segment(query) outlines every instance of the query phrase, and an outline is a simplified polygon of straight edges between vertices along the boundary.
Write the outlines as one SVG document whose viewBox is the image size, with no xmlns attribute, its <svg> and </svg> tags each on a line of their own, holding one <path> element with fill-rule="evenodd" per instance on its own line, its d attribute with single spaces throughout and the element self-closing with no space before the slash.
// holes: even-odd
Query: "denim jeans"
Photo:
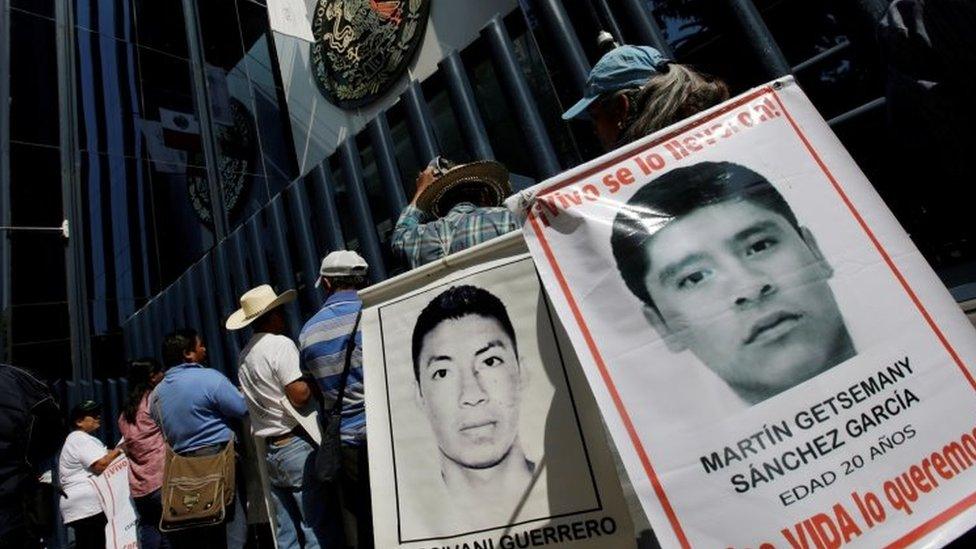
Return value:
<svg viewBox="0 0 976 549">
<path fill-rule="evenodd" d="M 300 436 L 296 436 L 281 446 L 268 445 L 266 457 L 272 498 L 274 504 L 277 526 L 277 545 L 279 549 L 318 549 L 321 545 L 312 527 L 321 512 L 320 504 L 321 498 L 314 495 L 305 481 L 313 465 L 314 446 Z"/>
</svg>

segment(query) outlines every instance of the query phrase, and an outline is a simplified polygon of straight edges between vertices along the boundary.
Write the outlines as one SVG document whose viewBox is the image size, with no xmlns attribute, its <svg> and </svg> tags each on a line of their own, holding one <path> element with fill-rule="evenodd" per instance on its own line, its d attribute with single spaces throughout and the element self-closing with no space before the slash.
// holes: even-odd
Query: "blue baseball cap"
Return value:
<svg viewBox="0 0 976 549">
<path fill-rule="evenodd" d="M 563 119 L 585 118 L 587 109 L 603 94 L 640 86 L 652 76 L 661 73 L 669 60 L 656 49 L 648 46 L 625 45 L 616 48 L 605 54 L 592 68 L 587 78 L 583 98 L 561 115 Z"/>
</svg>

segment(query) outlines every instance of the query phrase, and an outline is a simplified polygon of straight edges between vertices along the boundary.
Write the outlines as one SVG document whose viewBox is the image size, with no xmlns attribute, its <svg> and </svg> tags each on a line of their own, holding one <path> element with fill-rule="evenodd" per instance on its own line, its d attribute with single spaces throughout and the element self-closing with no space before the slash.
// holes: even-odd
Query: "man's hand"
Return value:
<svg viewBox="0 0 976 549">
<path fill-rule="evenodd" d="M 435 180 L 432 168 L 427 168 L 419 173 L 416 182 L 416 190 L 413 198 L 410 205 L 416 205 L 417 201 L 426 188 Z"/>
</svg>

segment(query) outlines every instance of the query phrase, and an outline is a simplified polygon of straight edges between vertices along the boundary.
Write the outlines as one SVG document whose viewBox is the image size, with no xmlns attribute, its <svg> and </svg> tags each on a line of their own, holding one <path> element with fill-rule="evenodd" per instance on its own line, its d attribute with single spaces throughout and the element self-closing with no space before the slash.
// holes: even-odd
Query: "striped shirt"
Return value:
<svg viewBox="0 0 976 549">
<path fill-rule="evenodd" d="M 509 209 L 502 207 L 478 207 L 469 202 L 463 202 L 456 205 L 441 219 L 427 220 L 427 214 L 413 205 L 408 205 L 400 215 L 391 237 L 391 245 L 394 252 L 407 260 L 412 268 L 417 267 L 520 228 L 515 216 Z"/>
<path fill-rule="evenodd" d="M 302 368 L 315 378 L 323 394 L 325 410 L 329 410 L 336 400 L 345 363 L 346 346 L 362 304 L 356 291 L 346 290 L 332 294 L 317 313 L 306 322 L 299 335 L 302 364 Z M 352 354 L 349 373 L 341 411 L 342 419 L 340 430 L 342 442 L 349 445 L 362 445 L 366 437 L 366 421 L 362 361 L 362 331 L 357 329 L 355 337 L 355 348 Z"/>
</svg>

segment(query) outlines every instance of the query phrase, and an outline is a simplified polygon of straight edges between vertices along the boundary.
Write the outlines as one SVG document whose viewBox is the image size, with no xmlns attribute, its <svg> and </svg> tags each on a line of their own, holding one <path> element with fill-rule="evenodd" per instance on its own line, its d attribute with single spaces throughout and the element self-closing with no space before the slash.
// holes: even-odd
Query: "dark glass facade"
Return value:
<svg viewBox="0 0 976 549">
<path fill-rule="evenodd" d="M 415 175 L 434 153 L 462 160 L 493 157 L 509 166 L 518 189 L 602 154 L 587 122 L 562 122 L 560 113 L 579 98 L 586 72 L 602 55 L 596 37 L 603 30 L 621 43 L 654 43 L 678 60 L 724 78 L 735 94 L 788 72 L 794 75 L 960 301 L 975 297 L 976 259 L 973 231 L 958 193 L 918 188 L 919 174 L 891 160 L 902 144 L 891 126 L 885 97 L 888 74 L 878 49 L 876 26 L 886 1 L 716 0 L 521 0 L 476 24 L 473 36 L 454 51 L 442 51 L 421 81 L 402 82 L 320 162 L 307 163 L 296 128 L 308 127 L 308 104 L 283 82 L 278 50 L 288 39 L 269 30 L 266 6 L 254 0 L 0 0 L 7 23 L 2 39 L 10 62 L 0 64 L 9 99 L 9 118 L 0 127 L 5 157 L 0 169 L 11 225 L 54 226 L 72 216 L 72 239 L 66 242 L 54 233 L 6 233 L 5 248 L 4 358 L 58 379 L 87 374 L 76 362 L 89 355 L 93 378 L 117 377 L 125 358 L 156 353 L 162 333 L 186 322 L 199 326 L 210 343 L 213 363 L 230 373 L 244 334 L 227 334 L 220 326 L 241 292 L 258 283 L 297 288 L 302 297 L 289 311 L 294 331 L 322 297 L 312 285 L 320 256 L 340 246 L 360 250 L 372 263 L 378 279 L 404 272 L 406 266 L 389 252 L 389 239 L 401 206 L 413 196 Z M 743 6 L 752 6 L 761 18 L 758 26 L 741 18 Z M 72 274 L 72 253 L 82 258 L 81 275 Z"/>
<path fill-rule="evenodd" d="M 71 220 L 71 243 L 81 248 L 87 341 L 77 346 L 90 357 L 91 373 L 97 378 L 120 376 L 126 355 L 120 326 L 150 299 L 200 260 L 221 237 L 218 225 L 237 227 L 271 201 L 297 173 L 265 5 L 248 0 L 201 2 L 138 0 L 54 0 L 47 2 L 11 0 L 1 16 L 9 21 L 9 69 L 3 76 L 10 85 L 9 133 L 3 144 L 10 159 L 8 172 L 11 225 L 53 227 L 72 217 L 64 199 L 66 186 L 76 189 L 80 218 Z M 4 235 L 10 250 L 10 301 L 3 319 L 9 338 L 3 358 L 52 378 L 71 378 L 78 355 L 72 353 L 70 323 L 82 318 L 70 316 L 66 261 L 69 245 L 54 233 L 12 232 Z M 58 20 L 72 23 L 59 31 Z"/>
</svg>

